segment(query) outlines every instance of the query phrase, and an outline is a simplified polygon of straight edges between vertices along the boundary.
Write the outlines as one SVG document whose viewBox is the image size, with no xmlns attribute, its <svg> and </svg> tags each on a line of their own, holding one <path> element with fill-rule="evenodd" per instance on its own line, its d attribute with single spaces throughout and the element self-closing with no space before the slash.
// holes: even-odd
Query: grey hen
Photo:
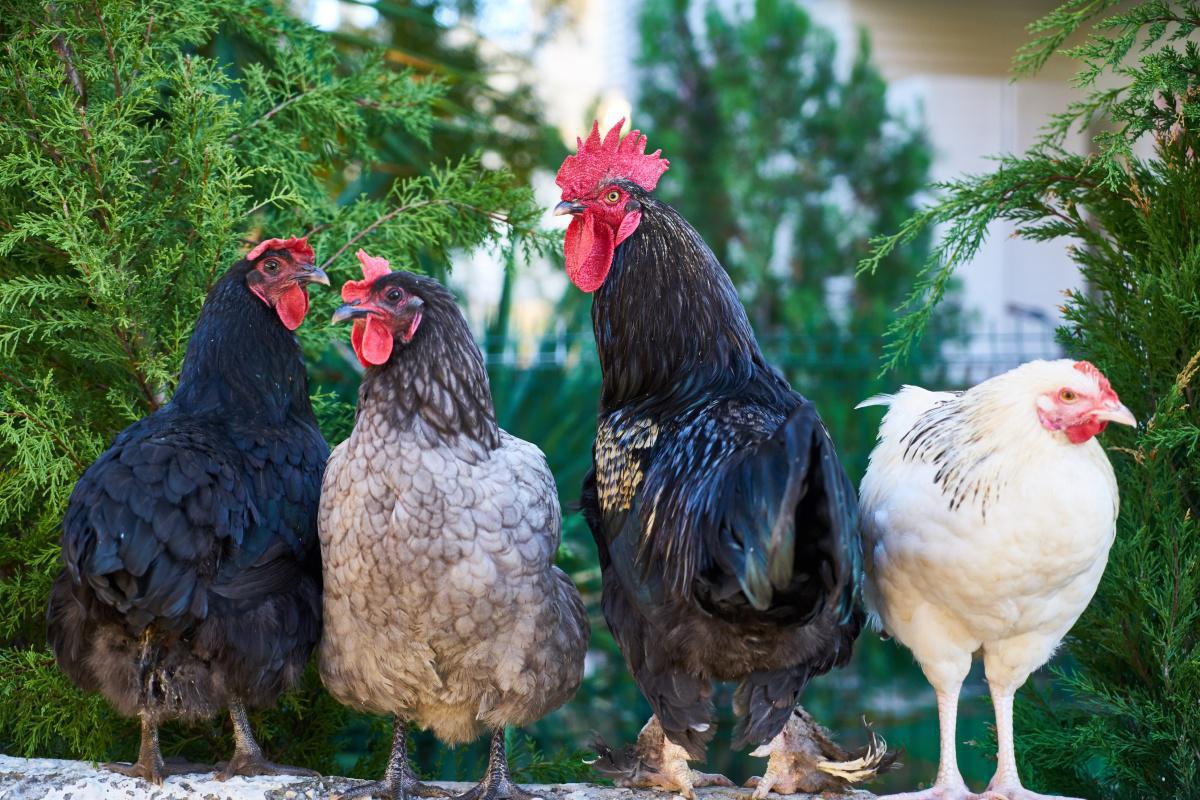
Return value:
<svg viewBox="0 0 1200 800">
<path fill-rule="evenodd" d="M 325 473 L 319 520 L 324 569 L 324 635 L 320 655 L 321 676 L 332 695 L 351 707 L 395 716 L 394 748 L 384 780 L 358 788 L 342 797 L 429 795 L 438 791 L 419 783 L 407 763 L 407 723 L 430 729 L 447 744 L 469 741 L 486 728 L 493 736 L 487 774 L 463 800 L 529 796 L 510 780 L 504 749 L 504 728 L 532 723 L 570 699 L 580 683 L 589 630 L 583 601 L 569 578 L 553 565 L 562 530 L 555 483 L 541 451 L 498 428 L 483 359 L 451 294 L 434 280 L 388 269 L 387 262 L 359 252 L 365 279 L 346 283 L 334 322 L 354 320 L 353 348 L 366 369 L 360 390 L 356 424 L 351 436 L 334 450 Z"/>
</svg>

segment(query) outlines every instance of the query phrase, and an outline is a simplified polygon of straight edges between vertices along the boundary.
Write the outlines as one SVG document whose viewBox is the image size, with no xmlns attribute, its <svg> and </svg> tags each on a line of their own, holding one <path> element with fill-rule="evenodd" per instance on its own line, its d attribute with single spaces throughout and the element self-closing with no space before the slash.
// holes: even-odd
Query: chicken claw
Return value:
<svg viewBox="0 0 1200 800">
<path fill-rule="evenodd" d="M 139 778 L 155 785 L 162 785 L 165 778 L 171 775 L 211 772 L 214 768 L 210 765 L 182 762 L 164 762 L 159 746 L 157 724 L 143 716 L 141 723 L 141 740 L 138 760 L 132 764 L 113 762 L 102 764 L 103 769 L 130 777 Z"/>
<path fill-rule="evenodd" d="M 615 751 L 598 738 L 592 745 L 600 756 L 593 764 L 599 772 L 612 778 L 616 786 L 624 788 L 651 788 L 674 792 L 690 800 L 695 798 L 694 788 L 708 786 L 734 787 L 733 782 L 723 775 L 704 773 L 688 768 L 686 750 L 667 739 L 656 716 L 652 716 L 640 733 L 635 745 Z"/>
<path fill-rule="evenodd" d="M 452 800 L 545 800 L 541 796 L 526 791 L 511 780 L 506 753 L 504 732 L 503 728 L 497 728 L 493 733 L 487 769 L 484 776 L 478 784 L 460 795 L 455 796 Z"/>
<path fill-rule="evenodd" d="M 868 729 L 869 743 L 861 752 L 851 754 L 833 742 L 829 734 L 802 708 L 797 706 L 784 728 L 772 741 L 756 749 L 750 755 L 769 758 L 763 777 L 750 779 L 745 786 L 755 788 L 753 798 L 760 800 L 773 791 L 778 794 L 841 792 L 853 784 L 869 780 L 893 767 L 898 754 L 887 751 L 886 742 Z M 948 796 L 943 800 L 961 800 Z"/>
<path fill-rule="evenodd" d="M 1080 799 L 1054 795 L 1046 795 L 1034 792 L 1024 788 L 1019 783 L 1012 786 L 989 787 L 983 794 L 978 796 L 979 800 L 1078 800 Z"/>
<path fill-rule="evenodd" d="M 234 730 L 235 744 L 235 752 L 228 762 L 224 763 L 216 776 L 217 781 L 225 781 L 236 776 L 251 777 L 261 775 L 293 775 L 309 777 L 316 777 L 320 774 L 310 769 L 300 767 L 276 764 L 267 760 L 254 737 L 244 706 L 240 700 L 234 700 L 230 706 L 230 715 Z"/>
</svg>

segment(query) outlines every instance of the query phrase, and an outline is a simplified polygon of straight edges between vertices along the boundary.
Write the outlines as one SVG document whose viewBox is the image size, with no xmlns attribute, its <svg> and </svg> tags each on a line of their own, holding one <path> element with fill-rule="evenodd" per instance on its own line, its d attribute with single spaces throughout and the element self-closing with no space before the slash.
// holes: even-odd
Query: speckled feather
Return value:
<svg viewBox="0 0 1200 800">
<path fill-rule="evenodd" d="M 363 379 L 355 428 L 349 438 L 335 449 L 326 472 L 319 526 L 325 567 L 325 631 L 320 658 L 322 678 L 332 694 L 343 703 L 377 713 L 398 714 L 434 731 L 445 742 L 474 739 L 482 727 L 529 724 L 565 702 L 578 688 L 588 636 L 586 613 L 576 587 L 553 563 L 562 533 L 555 483 L 541 451 L 497 428 L 482 358 L 451 295 L 434 281 L 401 273 L 392 275 L 426 303 L 423 321 L 410 344 L 397 347 L 386 365 L 369 369 Z"/>
<path fill-rule="evenodd" d="M 180 384 L 172 402 L 127 428 L 81 477 L 67 506 L 62 537 L 64 568 L 54 586 L 48 616 L 48 636 L 60 665 L 81 688 L 100 691 L 124 715 L 144 712 L 155 719 L 207 717 L 224 707 L 235 694 L 252 706 L 272 705 L 280 692 L 297 682 L 319 635 L 320 566 L 315 523 L 321 473 L 328 450 L 312 415 L 299 345 L 272 311 L 244 286 L 249 263 L 242 260 L 211 290 L 188 348 Z"/>
</svg>

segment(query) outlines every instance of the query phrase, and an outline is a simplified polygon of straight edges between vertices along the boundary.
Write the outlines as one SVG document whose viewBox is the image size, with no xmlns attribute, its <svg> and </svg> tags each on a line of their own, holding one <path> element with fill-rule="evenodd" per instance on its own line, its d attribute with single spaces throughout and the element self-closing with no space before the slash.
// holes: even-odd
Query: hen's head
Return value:
<svg viewBox="0 0 1200 800">
<path fill-rule="evenodd" d="M 244 258 L 251 266 L 245 277 L 247 287 L 262 301 L 275 310 L 281 321 L 289 330 L 295 330 L 302 323 L 309 306 L 306 284 L 317 283 L 328 286 L 329 280 L 325 273 L 315 266 L 315 253 L 304 237 L 283 239 L 272 238 L 259 243 Z"/>
<path fill-rule="evenodd" d="M 646 155 L 646 137 L 636 129 L 621 137 L 622 119 L 601 139 L 597 121 L 586 141 L 577 140 L 577 153 L 564 159 L 555 180 L 562 191 L 561 202 L 555 207 L 554 214 L 572 214 L 573 218 L 567 231 L 564 250 L 568 276 L 577 287 L 586 292 L 596 291 L 606 279 L 616 247 L 635 231 L 641 219 L 641 204 L 635 195 L 651 192 L 670 163 L 660 156 L 660 149 Z"/>
<path fill-rule="evenodd" d="M 356 254 L 362 268 L 363 280 L 346 282 L 342 288 L 342 298 L 345 304 L 338 308 L 332 319 L 335 324 L 353 319 L 352 346 L 363 367 L 378 366 L 388 363 L 396 342 L 406 345 L 412 341 L 422 321 L 425 302 L 416 292 L 421 291 L 420 280 L 416 276 L 400 271 L 391 271 L 387 260 L 369 255 L 361 249 Z"/>
<path fill-rule="evenodd" d="M 1037 394 L 1035 402 L 1037 415 L 1042 427 L 1049 431 L 1062 432 L 1071 443 L 1079 444 L 1087 441 L 1105 429 L 1110 421 L 1136 427 L 1136 420 L 1127 407 L 1122 404 L 1107 378 L 1090 362 L 1062 360 L 1046 363 L 1046 369 L 1030 372 Z"/>
</svg>

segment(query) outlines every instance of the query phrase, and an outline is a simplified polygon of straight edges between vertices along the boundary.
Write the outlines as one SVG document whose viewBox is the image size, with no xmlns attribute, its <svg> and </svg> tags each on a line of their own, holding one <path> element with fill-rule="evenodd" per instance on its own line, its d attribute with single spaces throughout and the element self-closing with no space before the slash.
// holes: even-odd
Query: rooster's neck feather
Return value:
<svg viewBox="0 0 1200 800">
<path fill-rule="evenodd" d="M 296 336 L 284 327 L 275 311 L 253 294 L 246 285 L 245 278 L 252 265 L 242 260 L 235 265 L 210 289 L 188 344 L 178 387 L 172 401 L 173 405 L 191 413 L 213 413 L 243 420 L 256 419 L 282 424 L 288 416 L 313 421 L 304 366 Z"/>
<path fill-rule="evenodd" d="M 376 413 L 390 415 L 402 430 L 409 430 L 421 423 L 431 434 L 448 439 L 464 435 L 491 451 L 500 445 L 500 438 L 488 376 L 481 353 L 466 321 L 449 291 L 430 279 L 410 276 L 427 308 L 422 322 L 411 342 L 405 345 L 397 342 L 388 363 L 367 370 L 360 388 L 359 414 L 369 407 Z"/>
<path fill-rule="evenodd" d="M 606 410 L 641 401 L 677 403 L 727 390 L 736 391 L 761 371 L 771 372 L 763 360 L 747 316 L 728 274 L 694 228 L 668 205 L 637 189 L 630 189 L 641 203 L 642 217 L 637 230 L 616 249 L 608 277 L 593 297 L 593 323 L 603 376 L 602 406 Z"/>
</svg>

